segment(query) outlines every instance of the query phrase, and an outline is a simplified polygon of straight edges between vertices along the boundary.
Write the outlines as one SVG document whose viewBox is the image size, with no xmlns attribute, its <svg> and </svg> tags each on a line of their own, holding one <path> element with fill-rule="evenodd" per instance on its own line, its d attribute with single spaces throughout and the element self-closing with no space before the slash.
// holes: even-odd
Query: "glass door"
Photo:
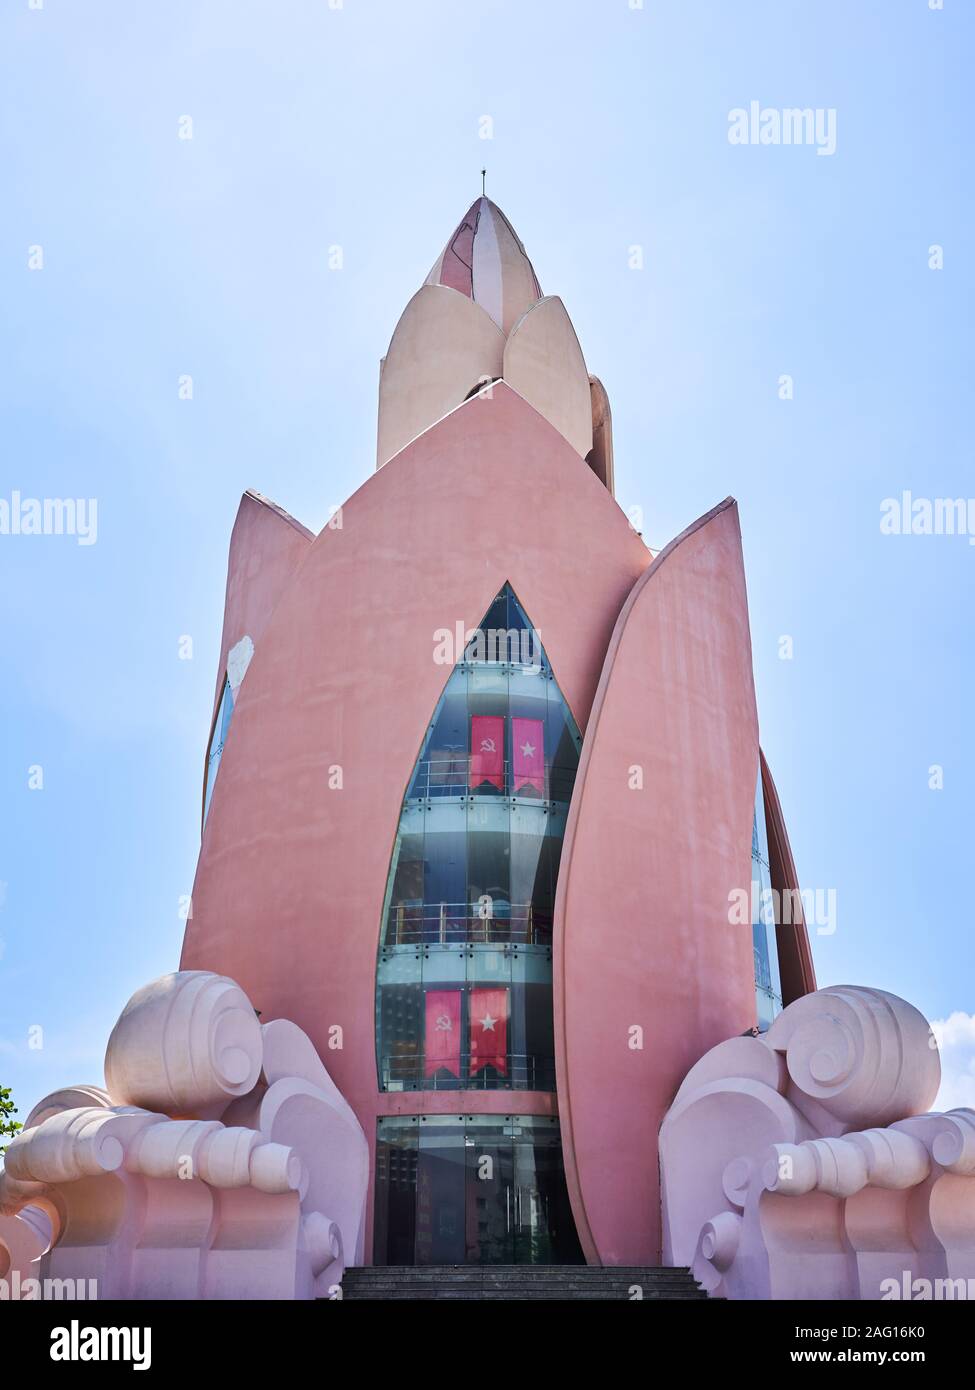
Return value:
<svg viewBox="0 0 975 1390">
<path fill-rule="evenodd" d="M 512 1127 L 513 1166 L 514 1258 L 516 1263 L 576 1263 L 581 1256 L 570 1211 L 561 1158 L 560 1134 L 557 1126 L 526 1128 L 516 1120 Z"/>
<path fill-rule="evenodd" d="M 571 1213 L 562 1165 L 559 1126 L 556 1117 L 469 1115 L 391 1116 L 379 1120 L 376 1155 L 375 1263 L 390 1265 L 583 1263 Z"/>
<path fill-rule="evenodd" d="M 432 1119 L 420 1125 L 416 1181 L 415 1264 L 458 1264 L 466 1262 L 467 1200 L 466 1149 L 463 1123 L 459 1117 L 444 1117 L 443 1121 Z"/>
<path fill-rule="evenodd" d="M 513 1158 L 510 1138 L 503 1133 L 498 1122 L 491 1117 L 468 1117 L 467 1138 L 468 1227 L 467 1262 L 479 1264 L 508 1264 L 514 1262 L 514 1217 Z"/>
</svg>

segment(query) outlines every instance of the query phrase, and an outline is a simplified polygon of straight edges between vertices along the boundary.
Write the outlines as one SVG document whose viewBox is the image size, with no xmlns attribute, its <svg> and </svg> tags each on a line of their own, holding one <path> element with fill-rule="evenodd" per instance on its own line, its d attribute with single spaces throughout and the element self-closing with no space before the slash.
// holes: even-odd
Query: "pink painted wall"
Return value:
<svg viewBox="0 0 975 1390">
<path fill-rule="evenodd" d="M 223 627 L 213 714 L 221 695 L 228 653 L 245 634 L 257 643 L 282 593 L 314 539 L 314 534 L 267 499 L 249 490 L 242 496 L 230 541 Z"/>
<path fill-rule="evenodd" d="M 556 1062 L 564 1160 L 578 1232 L 589 1262 L 638 1265 L 659 1262 L 658 1127 L 687 1071 L 710 1047 L 756 1023 L 751 928 L 728 925 L 729 892 L 751 885 L 751 833 L 759 751 L 745 583 L 736 504 L 729 499 L 689 528 L 658 556 L 636 585 L 616 624 L 591 717 L 567 826 L 555 915 Z M 629 788 L 630 768 L 642 766 L 643 790 Z M 643 1049 L 629 1047 L 632 1026 L 643 1028 Z"/>
<path fill-rule="evenodd" d="M 435 629 L 477 624 L 507 579 L 535 625 L 579 728 L 585 730 L 610 635 L 625 599 L 651 558 L 608 492 L 558 432 L 509 387 L 499 382 L 491 399 L 475 398 L 461 405 L 370 477 L 343 507 L 342 530 L 324 530 L 310 547 L 261 636 L 238 699 L 206 823 L 181 967 L 221 972 L 240 982 L 265 1021 L 286 1016 L 309 1034 L 373 1144 L 378 1113 L 552 1113 L 552 1096 L 499 1092 L 379 1094 L 374 1036 L 376 955 L 384 893 L 403 794 L 449 668 L 433 663 Z M 342 766 L 343 790 L 329 789 L 329 768 Z"/>
</svg>

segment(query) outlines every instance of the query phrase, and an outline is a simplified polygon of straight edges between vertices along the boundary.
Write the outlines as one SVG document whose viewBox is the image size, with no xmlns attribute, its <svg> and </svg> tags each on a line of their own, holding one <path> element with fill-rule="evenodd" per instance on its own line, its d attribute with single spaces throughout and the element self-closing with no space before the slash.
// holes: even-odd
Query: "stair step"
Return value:
<svg viewBox="0 0 975 1390">
<path fill-rule="evenodd" d="M 359 1277 L 405 1277 L 409 1278 L 468 1277 L 474 1278 L 493 1277 L 507 1277 L 540 1278 L 570 1275 L 577 1277 L 598 1279 L 610 1275 L 620 1277 L 631 1276 L 681 1278 L 691 1277 L 688 1268 L 672 1267 L 638 1267 L 566 1265 L 498 1265 L 488 1264 L 439 1267 L 426 1265 L 398 1267 L 386 1266 L 350 1267 L 346 1273 Z"/>
<path fill-rule="evenodd" d="M 597 1287 L 607 1283 L 620 1286 L 667 1287 L 682 1287 L 695 1281 L 686 1279 L 670 1280 L 648 1279 L 637 1276 L 627 1276 L 623 1278 L 612 1277 L 604 1280 L 581 1280 L 570 1277 L 541 1279 L 453 1279 L 449 1278 L 406 1280 L 401 1279 L 353 1280 L 347 1281 L 362 1286 L 388 1286 L 393 1287 L 405 1284 L 415 1287 L 436 1286 L 446 1283 L 456 1287 L 466 1285 L 477 1287 L 488 1286 L 505 1287 L 515 1283 L 529 1287 L 535 1287 L 575 1285 L 582 1287 Z"/>
<path fill-rule="evenodd" d="M 708 1293 L 696 1283 L 688 1267 L 613 1267 L 538 1265 L 360 1266 L 348 1269 L 343 1280 L 344 1299 L 380 1301 L 527 1301 L 534 1300 L 553 1301 L 580 1300 L 593 1301 L 707 1301 Z M 630 1290 L 636 1285 L 643 1298 L 633 1299 Z"/>
<path fill-rule="evenodd" d="M 387 1266 L 353 1267 L 349 1272 L 364 1276 L 381 1275 L 400 1277 L 455 1277 L 461 1275 L 480 1277 L 487 1275 L 534 1277 L 543 1277 L 573 1273 L 579 1277 L 599 1278 L 609 1274 L 624 1276 L 634 1276 L 689 1277 L 690 1271 L 673 1268 L 626 1269 L 614 1266 L 598 1267 L 588 1267 L 580 1265 L 557 1266 L 549 1265 L 504 1266 L 489 1264 L 442 1269 L 428 1266 L 419 1266 L 403 1269 L 393 1269 Z"/>
<path fill-rule="evenodd" d="M 345 1301 L 366 1302 L 610 1302 L 708 1302 L 708 1294 L 698 1288 L 676 1293 L 645 1293 L 642 1298 L 630 1298 L 625 1294 L 592 1289 L 584 1291 L 564 1290 L 560 1293 L 541 1293 L 537 1290 L 486 1290 L 432 1289 L 423 1294 L 401 1289 L 374 1293 L 345 1293 Z"/>
</svg>

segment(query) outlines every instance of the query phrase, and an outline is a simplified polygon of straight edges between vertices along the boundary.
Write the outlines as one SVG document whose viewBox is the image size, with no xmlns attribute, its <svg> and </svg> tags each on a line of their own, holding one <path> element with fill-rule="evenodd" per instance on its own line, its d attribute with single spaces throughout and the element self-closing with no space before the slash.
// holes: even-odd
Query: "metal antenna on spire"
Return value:
<svg viewBox="0 0 975 1390">
<path fill-rule="evenodd" d="M 482 179 L 482 196 L 486 196 L 486 169 L 481 169 Z"/>
</svg>

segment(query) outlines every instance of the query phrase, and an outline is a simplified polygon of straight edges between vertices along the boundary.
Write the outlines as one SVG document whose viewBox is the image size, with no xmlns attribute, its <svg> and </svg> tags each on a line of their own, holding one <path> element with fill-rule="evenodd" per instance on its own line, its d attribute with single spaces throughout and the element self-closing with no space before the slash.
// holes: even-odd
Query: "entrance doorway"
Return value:
<svg viewBox="0 0 975 1390">
<path fill-rule="evenodd" d="M 566 1191 L 558 1120 L 553 1117 L 468 1115 L 464 1116 L 396 1116 L 379 1119 L 377 1139 L 376 1180 L 375 1264 L 583 1264 Z"/>
</svg>

